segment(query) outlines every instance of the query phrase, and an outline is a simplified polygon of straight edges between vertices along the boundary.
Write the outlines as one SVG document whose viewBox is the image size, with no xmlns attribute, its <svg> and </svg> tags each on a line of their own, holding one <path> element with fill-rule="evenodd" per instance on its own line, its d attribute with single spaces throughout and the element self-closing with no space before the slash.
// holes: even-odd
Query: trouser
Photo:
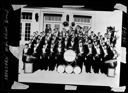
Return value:
<svg viewBox="0 0 128 93">
<path fill-rule="evenodd" d="M 56 65 L 56 60 L 54 58 L 50 58 L 49 63 L 49 70 L 52 71 L 53 71 Z"/>
<path fill-rule="evenodd" d="M 91 72 L 91 68 L 93 61 L 94 63 L 93 57 L 94 56 L 88 56 L 86 64 L 86 72 Z"/>
<path fill-rule="evenodd" d="M 83 64 L 84 60 L 81 58 L 79 58 L 76 63 L 76 65 L 80 67 L 82 69 Z"/>
<path fill-rule="evenodd" d="M 33 60 L 32 64 L 33 62 L 33 72 L 37 71 L 37 70 L 41 69 L 41 65 L 40 64 L 41 62 L 39 58 L 35 58 L 37 59 Z"/>
<path fill-rule="evenodd" d="M 47 56 L 45 57 L 44 57 L 40 60 L 41 62 L 41 69 L 43 70 L 47 70 L 48 68 L 48 60 Z"/>
<path fill-rule="evenodd" d="M 63 55 L 58 55 L 60 56 L 57 56 L 55 60 L 56 60 L 56 62 L 57 66 L 61 65 L 65 65 L 66 63 L 64 59 L 63 60 Z"/>
<path fill-rule="evenodd" d="M 101 73 L 105 73 L 106 71 L 106 66 L 104 62 L 105 61 L 101 61 L 100 70 L 101 68 Z"/>
<path fill-rule="evenodd" d="M 101 73 L 107 74 L 108 72 L 108 65 L 104 62 L 108 60 L 107 56 L 105 59 L 104 57 L 101 63 Z"/>
<path fill-rule="evenodd" d="M 100 69 L 101 65 L 100 58 L 95 58 L 95 61 L 93 63 L 93 67 L 92 65 L 94 72 L 94 73 L 98 73 Z"/>
</svg>

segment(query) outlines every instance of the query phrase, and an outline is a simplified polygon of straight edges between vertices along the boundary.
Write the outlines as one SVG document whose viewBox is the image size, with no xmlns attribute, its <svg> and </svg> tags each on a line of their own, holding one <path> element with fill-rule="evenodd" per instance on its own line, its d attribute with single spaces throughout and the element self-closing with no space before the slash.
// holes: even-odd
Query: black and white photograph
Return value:
<svg viewBox="0 0 128 93">
<path fill-rule="evenodd" d="M 128 80 L 127 73 L 128 75 L 127 50 L 128 42 L 127 38 L 128 28 L 128 18 L 126 0 L 94 0 L 54 0 L 5 0 L 0 2 L 0 42 L 1 49 L 0 52 L 0 68 L 1 78 L 0 91 L 11 93 L 15 92 L 16 93 L 23 92 L 28 93 L 35 92 L 39 93 L 46 92 L 63 92 L 72 93 L 76 92 L 81 93 L 93 93 L 97 92 L 102 93 L 109 93 L 128 92 Z"/>
</svg>

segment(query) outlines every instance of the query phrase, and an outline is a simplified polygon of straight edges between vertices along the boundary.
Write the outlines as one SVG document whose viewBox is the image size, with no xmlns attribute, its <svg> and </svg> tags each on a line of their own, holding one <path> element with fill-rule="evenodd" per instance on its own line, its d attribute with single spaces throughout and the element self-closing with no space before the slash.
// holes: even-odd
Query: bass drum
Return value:
<svg viewBox="0 0 128 93">
<path fill-rule="evenodd" d="M 65 50 L 64 57 L 65 61 L 68 63 L 73 63 L 75 61 L 76 55 L 75 51 L 71 50 L 67 50 L 66 52 Z"/>
<path fill-rule="evenodd" d="M 79 66 L 75 66 L 73 72 L 76 74 L 80 74 L 81 72 L 81 68 Z"/>
<path fill-rule="evenodd" d="M 57 72 L 60 73 L 64 73 L 65 69 L 65 66 L 63 65 L 59 65 L 57 68 Z"/>
<path fill-rule="evenodd" d="M 67 65 L 65 68 L 65 72 L 69 74 L 71 74 L 73 71 L 73 67 L 71 65 Z"/>
</svg>

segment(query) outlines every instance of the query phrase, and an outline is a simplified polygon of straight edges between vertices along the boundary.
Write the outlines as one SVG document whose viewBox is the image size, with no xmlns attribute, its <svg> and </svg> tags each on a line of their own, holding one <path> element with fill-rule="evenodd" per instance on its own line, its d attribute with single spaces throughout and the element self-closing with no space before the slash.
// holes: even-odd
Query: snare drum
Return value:
<svg viewBox="0 0 128 93">
<path fill-rule="evenodd" d="M 75 61 L 76 55 L 75 51 L 71 50 L 66 50 L 64 54 L 64 58 L 66 62 L 71 63 Z"/>
<path fill-rule="evenodd" d="M 81 68 L 79 66 L 75 66 L 73 70 L 74 73 L 76 74 L 80 74 L 81 72 Z"/>
<path fill-rule="evenodd" d="M 65 69 L 65 66 L 63 65 L 59 65 L 57 68 L 57 72 L 60 73 L 64 73 Z"/>
<path fill-rule="evenodd" d="M 71 65 L 67 65 L 65 68 L 66 73 L 71 74 L 73 71 L 73 67 Z"/>
</svg>

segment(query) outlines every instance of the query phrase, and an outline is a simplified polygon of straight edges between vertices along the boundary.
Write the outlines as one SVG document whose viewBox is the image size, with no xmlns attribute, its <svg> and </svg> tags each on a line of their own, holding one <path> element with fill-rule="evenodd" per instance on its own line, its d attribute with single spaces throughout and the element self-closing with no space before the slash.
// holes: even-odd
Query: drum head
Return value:
<svg viewBox="0 0 128 93">
<path fill-rule="evenodd" d="M 77 67 L 74 67 L 74 73 L 76 74 L 80 74 L 81 72 L 81 68 L 79 66 L 75 66 Z"/>
<path fill-rule="evenodd" d="M 76 56 L 76 53 L 72 50 L 67 50 L 66 52 L 65 50 L 64 57 L 65 61 L 70 62 L 68 63 L 72 62 L 71 63 L 75 60 Z"/>
<path fill-rule="evenodd" d="M 64 65 L 59 65 L 57 68 L 57 70 L 59 73 L 63 73 L 65 69 L 64 70 L 65 66 Z"/>
<path fill-rule="evenodd" d="M 73 67 L 71 65 L 67 65 L 69 66 L 66 66 L 65 71 L 69 74 L 71 74 L 73 71 Z"/>
</svg>

